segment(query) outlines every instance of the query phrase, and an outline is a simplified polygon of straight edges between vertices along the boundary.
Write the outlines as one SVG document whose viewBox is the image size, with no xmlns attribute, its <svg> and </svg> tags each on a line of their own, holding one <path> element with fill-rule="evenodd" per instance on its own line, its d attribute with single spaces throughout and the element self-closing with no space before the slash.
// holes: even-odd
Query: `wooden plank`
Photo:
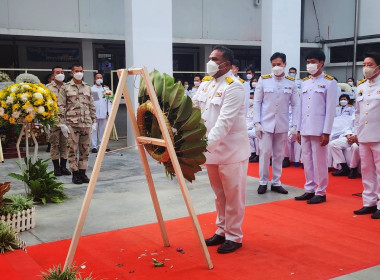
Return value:
<svg viewBox="0 0 380 280">
<path fill-rule="evenodd" d="M 149 165 L 147 159 L 144 147 L 141 145 L 139 145 L 138 148 L 139 153 L 142 163 L 145 175 L 147 180 L 148 186 L 153 204 L 160 229 L 162 238 L 164 243 L 164 246 L 169 247 L 170 245 L 167 234 L 162 214 L 157 195 L 154 184 Z M 138 137 L 141 137 L 138 128 L 137 121 L 130 96 L 129 90 L 126 85 L 123 88 L 123 93 L 128 115 L 131 123 L 133 132 L 137 143 L 138 143 Z M 119 69 L 117 73 L 120 78 L 121 71 Z"/>
<path fill-rule="evenodd" d="M 164 139 L 167 144 L 167 149 L 169 153 L 180 187 L 183 196 L 190 216 L 199 241 L 207 264 L 208 268 L 212 270 L 213 266 L 209 252 L 205 243 L 204 237 L 192 203 L 191 199 L 178 159 L 172 142 L 168 131 L 166 127 L 165 122 L 162 111 L 159 104 L 153 85 L 149 78 L 149 75 L 146 68 L 144 66 L 143 71 L 144 71 L 143 76 L 153 107 L 155 111 L 155 115 L 158 121 L 160 128 L 162 134 Z"/>
<path fill-rule="evenodd" d="M 93 169 L 84 199 L 80 213 L 74 233 L 67 256 L 65 261 L 64 270 L 72 264 L 79 240 L 81 234 L 83 229 L 84 224 L 88 211 L 92 197 L 100 171 L 101 165 L 103 161 L 106 150 L 111 132 L 116 116 L 119 106 L 122 94 L 123 89 L 126 85 L 127 78 L 128 74 L 126 70 L 124 70 L 120 78 L 118 87 L 115 94 L 111 110 L 106 126 L 103 139 L 100 146 Z"/>
<path fill-rule="evenodd" d="M 153 138 L 143 136 L 139 136 L 135 139 L 139 142 L 137 143 L 147 144 L 151 144 L 165 147 L 167 146 L 165 140 L 161 139 Z"/>
</svg>

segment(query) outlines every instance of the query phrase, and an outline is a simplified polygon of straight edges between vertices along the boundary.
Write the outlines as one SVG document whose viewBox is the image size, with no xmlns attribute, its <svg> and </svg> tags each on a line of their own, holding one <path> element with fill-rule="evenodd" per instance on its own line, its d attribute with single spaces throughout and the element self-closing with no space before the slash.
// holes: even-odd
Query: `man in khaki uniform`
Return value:
<svg viewBox="0 0 380 280">
<path fill-rule="evenodd" d="M 77 64 L 72 66 L 72 70 L 71 72 L 73 79 L 62 87 L 60 91 L 58 103 L 59 107 L 59 119 L 62 132 L 68 138 L 69 150 L 69 162 L 70 168 L 73 173 L 72 183 L 77 184 L 88 183 L 89 179 L 85 174 L 88 164 L 89 149 L 91 138 L 91 133 L 96 130 L 96 111 L 93 98 L 91 95 L 91 89 L 89 85 L 82 81 L 83 77 L 83 70 L 82 66 Z M 79 162 L 77 156 L 78 144 L 79 146 Z"/>
<path fill-rule="evenodd" d="M 60 126 L 55 126 L 50 129 L 49 141 L 51 145 L 50 152 L 51 157 L 54 167 L 54 175 L 56 176 L 67 175 L 71 175 L 71 173 L 66 167 L 67 158 L 68 154 L 67 147 L 67 138 L 63 135 Z M 62 87 L 65 76 L 62 67 L 58 66 L 52 67 L 52 74 L 53 80 L 45 86 L 58 98 L 60 88 Z"/>
</svg>

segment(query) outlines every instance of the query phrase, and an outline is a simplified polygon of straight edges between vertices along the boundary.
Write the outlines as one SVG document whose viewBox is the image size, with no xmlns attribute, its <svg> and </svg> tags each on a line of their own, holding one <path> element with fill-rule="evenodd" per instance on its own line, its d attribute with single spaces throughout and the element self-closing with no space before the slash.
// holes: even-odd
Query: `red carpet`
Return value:
<svg viewBox="0 0 380 280">
<path fill-rule="evenodd" d="M 99 279 L 256 279 L 328 279 L 380 264 L 380 244 L 379 239 L 380 223 L 367 216 L 353 216 L 352 210 L 361 207 L 361 199 L 348 194 L 350 187 L 345 189 L 344 184 L 354 184 L 360 193 L 360 180 L 351 180 L 340 178 L 345 182 L 328 190 L 328 202 L 320 205 L 308 205 L 304 202 L 288 200 L 251 206 L 247 207 L 243 228 L 245 236 L 242 248 L 233 254 L 221 255 L 216 253 L 216 247 L 209 247 L 212 260 L 215 266 L 214 270 L 208 270 L 196 238 L 189 218 L 166 221 L 171 247 L 163 247 L 157 223 L 81 237 L 75 259 L 77 266 L 85 262 L 86 268 L 82 269 L 82 276 L 86 276 L 91 272 Z M 20 250 L 0 256 L 0 279 L 40 279 L 35 275 L 41 275 L 41 271 L 60 263 L 64 263 L 70 240 L 65 240 L 28 247 L 28 254 Z M 200 223 L 205 236 L 212 235 L 215 229 L 215 213 L 199 215 Z M 303 184 L 303 169 L 287 168 L 284 172 L 283 184 L 296 185 L 289 182 L 288 174 L 292 173 L 298 184 Z M 152 257 L 166 262 L 164 267 L 153 267 Z M 250 164 L 250 174 L 255 171 L 255 164 Z M 183 248 L 185 255 L 175 251 L 179 247 Z M 331 194 L 334 188 L 341 195 Z"/>
</svg>

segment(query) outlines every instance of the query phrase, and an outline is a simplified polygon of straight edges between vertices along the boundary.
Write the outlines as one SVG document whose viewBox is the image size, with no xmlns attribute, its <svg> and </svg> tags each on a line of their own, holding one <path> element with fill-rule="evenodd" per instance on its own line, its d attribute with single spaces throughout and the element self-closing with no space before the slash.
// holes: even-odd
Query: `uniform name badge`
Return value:
<svg viewBox="0 0 380 280">
<path fill-rule="evenodd" d="M 99 97 L 98 92 L 94 91 L 91 91 L 91 93 L 93 97 L 94 101 L 98 101 L 99 99 Z"/>
</svg>

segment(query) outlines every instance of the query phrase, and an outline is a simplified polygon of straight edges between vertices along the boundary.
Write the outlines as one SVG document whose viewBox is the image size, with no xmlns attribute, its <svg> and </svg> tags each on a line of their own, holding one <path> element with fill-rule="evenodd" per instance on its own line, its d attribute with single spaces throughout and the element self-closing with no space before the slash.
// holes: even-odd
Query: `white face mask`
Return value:
<svg viewBox="0 0 380 280">
<path fill-rule="evenodd" d="M 276 76 L 281 76 L 284 72 L 284 67 L 278 66 L 274 66 L 272 69 L 273 74 Z"/>
<path fill-rule="evenodd" d="M 219 66 L 225 63 L 226 62 L 224 62 L 219 65 L 214 61 L 211 60 L 206 64 L 207 72 L 210 76 L 214 76 L 219 70 L 223 70 L 224 68 L 223 69 L 219 69 Z"/>
<path fill-rule="evenodd" d="M 312 75 L 313 75 L 318 72 L 318 64 L 307 64 L 307 72 Z"/>
<path fill-rule="evenodd" d="M 342 106 L 346 106 L 348 103 L 348 101 L 346 100 L 340 100 L 340 105 Z"/>
<path fill-rule="evenodd" d="M 188 84 L 183 86 L 185 87 L 184 88 L 187 90 L 189 86 Z"/>
<path fill-rule="evenodd" d="M 103 79 L 97 79 L 96 82 L 97 85 L 101 85 L 103 83 Z"/>
<path fill-rule="evenodd" d="M 77 72 L 72 76 L 77 80 L 82 80 L 83 76 L 83 72 Z"/>
<path fill-rule="evenodd" d="M 254 89 L 257 85 L 257 82 L 252 82 L 251 85 Z"/>
<path fill-rule="evenodd" d="M 200 85 L 200 82 L 196 81 L 194 81 L 194 86 L 197 87 Z"/>
<path fill-rule="evenodd" d="M 376 75 L 375 72 L 378 67 L 378 66 L 374 68 L 366 67 L 363 68 L 363 74 L 367 80 L 368 79 L 369 79 Z"/>
<path fill-rule="evenodd" d="M 247 80 L 251 80 L 252 79 L 252 75 L 251 74 L 247 74 L 246 76 Z"/>
<path fill-rule="evenodd" d="M 354 86 L 353 82 L 348 82 L 348 83 L 352 88 Z"/>
<path fill-rule="evenodd" d="M 54 79 L 58 81 L 59 82 L 63 82 L 65 78 L 65 75 L 61 73 L 59 74 L 57 74 Z"/>
</svg>

